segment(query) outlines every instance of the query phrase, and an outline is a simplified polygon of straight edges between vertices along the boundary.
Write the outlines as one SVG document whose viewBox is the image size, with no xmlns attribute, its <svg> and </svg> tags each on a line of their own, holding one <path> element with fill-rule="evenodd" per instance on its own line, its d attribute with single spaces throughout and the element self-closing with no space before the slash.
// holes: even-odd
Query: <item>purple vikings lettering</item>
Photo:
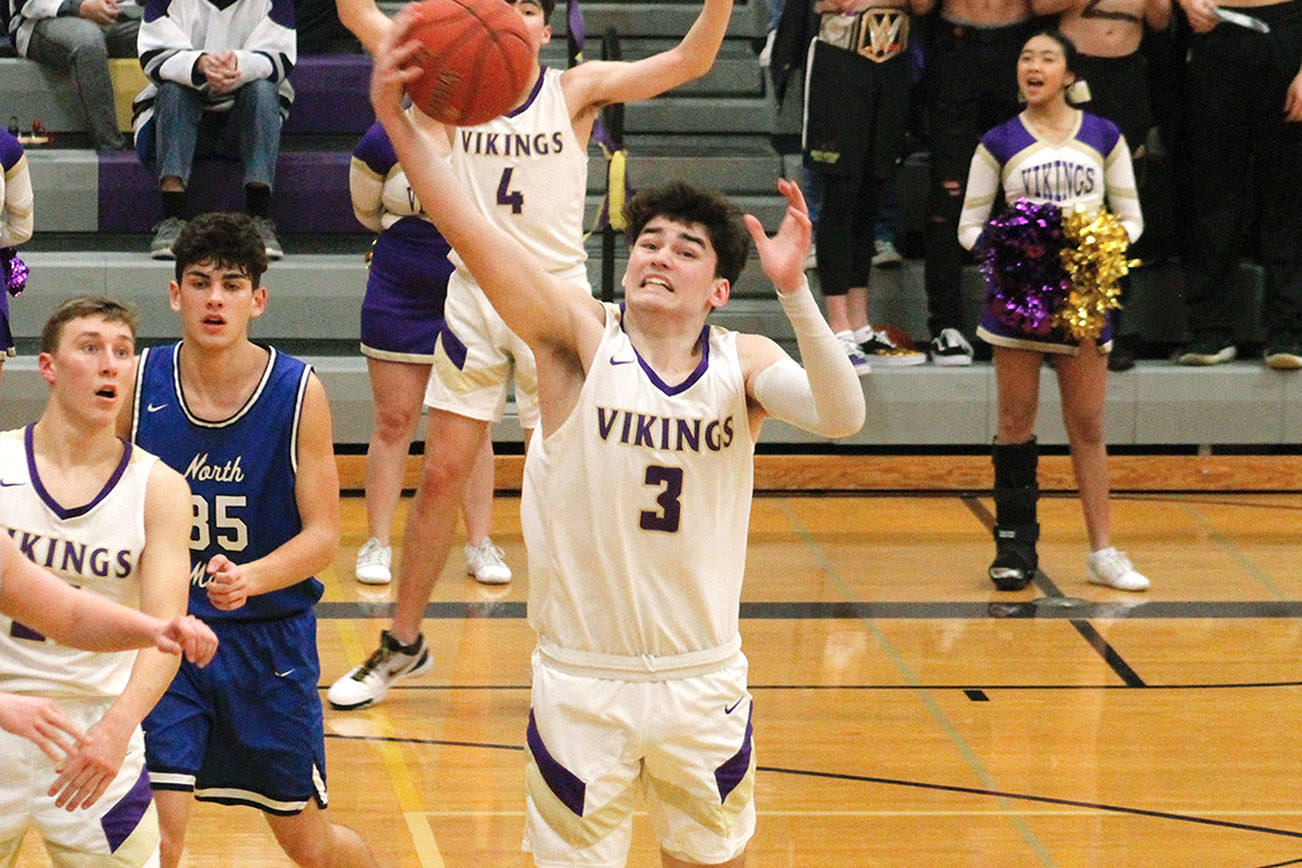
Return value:
<svg viewBox="0 0 1302 868">
<path fill-rule="evenodd" d="M 521 157 L 544 156 L 553 153 L 561 153 L 564 149 L 564 137 L 562 131 L 529 135 L 516 133 L 492 132 L 470 129 L 461 129 L 462 149 L 468 154 L 487 156 Z"/>
<path fill-rule="evenodd" d="M 123 578 L 132 574 L 134 564 L 130 550 L 113 551 L 104 547 L 91 548 L 85 544 L 77 543 L 61 537 L 50 537 L 40 534 L 6 528 L 10 536 L 15 540 L 20 550 L 28 559 L 49 569 L 86 578 Z"/>
<path fill-rule="evenodd" d="M 1055 202 L 1069 200 L 1086 195 L 1094 191 L 1096 180 L 1094 166 L 1060 160 L 1054 160 L 1049 163 L 1035 165 L 1021 170 L 1023 186 L 1029 196 L 1036 199 Z"/>
<path fill-rule="evenodd" d="M 732 415 L 722 419 L 711 420 L 674 418 L 613 408 L 597 407 L 597 431 L 602 440 L 610 442 L 618 429 L 619 433 L 615 440 L 620 444 L 667 451 L 700 453 L 703 445 L 705 450 L 716 452 L 729 447 L 734 440 L 734 423 Z"/>
</svg>

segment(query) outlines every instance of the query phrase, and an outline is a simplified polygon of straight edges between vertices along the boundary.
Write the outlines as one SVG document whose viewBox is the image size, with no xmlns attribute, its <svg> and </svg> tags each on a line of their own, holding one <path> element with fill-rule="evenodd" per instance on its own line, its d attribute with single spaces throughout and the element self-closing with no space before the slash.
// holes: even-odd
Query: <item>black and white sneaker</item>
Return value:
<svg viewBox="0 0 1302 868">
<path fill-rule="evenodd" d="M 933 363 L 939 366 L 967 366 L 972 363 L 974 351 L 971 345 L 958 329 L 952 328 L 945 328 L 930 342 L 929 351 Z"/>
<path fill-rule="evenodd" d="M 874 330 L 870 325 L 854 331 L 853 336 L 861 351 L 872 363 L 884 366 L 910 366 L 925 363 L 926 355 L 920 351 L 902 348 L 895 344 L 885 331 Z"/>
<path fill-rule="evenodd" d="M 356 667 L 332 684 L 327 693 L 327 700 L 334 709 L 349 710 L 362 708 L 379 702 L 395 682 L 402 678 L 424 673 L 432 667 L 432 658 L 421 635 L 412 646 L 403 646 L 388 630 L 383 630 L 379 647 L 362 665 Z"/>
<path fill-rule="evenodd" d="M 1203 337 L 1194 339 L 1178 356 L 1177 363 L 1186 366 L 1212 366 L 1233 361 L 1237 354 L 1237 348 L 1233 345 L 1214 337 Z"/>
</svg>

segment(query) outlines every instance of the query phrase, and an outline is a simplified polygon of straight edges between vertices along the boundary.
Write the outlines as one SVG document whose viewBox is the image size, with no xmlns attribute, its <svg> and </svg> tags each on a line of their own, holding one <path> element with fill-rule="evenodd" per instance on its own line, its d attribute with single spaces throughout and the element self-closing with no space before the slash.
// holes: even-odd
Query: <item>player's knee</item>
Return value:
<svg viewBox="0 0 1302 868">
<path fill-rule="evenodd" d="M 173 868 L 179 864 L 184 846 L 184 836 L 170 833 L 166 827 L 160 826 L 160 846 L 159 850 L 160 856 L 160 868 Z"/>
<path fill-rule="evenodd" d="M 276 836 L 287 857 L 297 865 L 303 868 L 327 868 L 331 863 L 332 835 L 285 834 Z"/>
<path fill-rule="evenodd" d="M 1032 437 L 1036 415 L 1037 405 L 1033 402 L 1021 400 L 1000 400 L 997 427 L 997 438 L 1000 443 L 1009 444 L 1026 442 Z"/>
<path fill-rule="evenodd" d="M 1066 429 L 1071 443 L 1077 446 L 1093 447 L 1102 443 L 1104 438 L 1103 422 L 1100 414 L 1089 412 L 1069 412 L 1064 413 L 1064 425 Z"/>
<path fill-rule="evenodd" d="M 376 406 L 374 423 L 375 425 L 374 436 L 385 444 L 404 443 L 409 441 L 416 425 L 420 411 L 418 407 L 414 409 L 395 407 Z"/>
<path fill-rule="evenodd" d="M 458 454 L 458 450 L 443 448 L 431 452 L 427 450 L 422 472 L 420 495 L 425 498 L 441 498 L 445 497 L 460 498 L 463 491 L 477 452 L 473 450 L 470 455 Z"/>
</svg>

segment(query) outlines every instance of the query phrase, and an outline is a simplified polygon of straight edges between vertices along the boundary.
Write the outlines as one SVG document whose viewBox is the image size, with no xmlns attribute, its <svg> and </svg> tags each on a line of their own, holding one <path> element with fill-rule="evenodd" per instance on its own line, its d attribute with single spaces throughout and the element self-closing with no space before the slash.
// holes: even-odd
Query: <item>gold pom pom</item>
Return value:
<svg viewBox="0 0 1302 868">
<path fill-rule="evenodd" d="M 1107 320 L 1107 311 L 1119 308 L 1119 280 L 1140 262 L 1126 258 L 1129 240 L 1126 230 L 1116 216 L 1103 209 L 1091 215 L 1078 206 L 1063 215 L 1064 234 L 1068 242 L 1061 254 L 1064 267 L 1072 285 L 1067 301 L 1054 317 L 1054 326 L 1077 340 L 1097 340 Z"/>
</svg>

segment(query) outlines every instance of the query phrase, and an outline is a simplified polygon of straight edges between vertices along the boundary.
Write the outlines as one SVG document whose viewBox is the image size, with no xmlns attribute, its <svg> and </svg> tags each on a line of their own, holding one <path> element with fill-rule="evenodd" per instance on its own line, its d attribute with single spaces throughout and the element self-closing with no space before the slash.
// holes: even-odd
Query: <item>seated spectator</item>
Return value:
<svg viewBox="0 0 1302 868">
<path fill-rule="evenodd" d="M 127 142 L 118 127 L 113 89 L 108 69 L 108 58 L 130 58 L 135 56 L 141 9 L 133 0 L 9 0 L 9 31 L 18 55 L 67 73 L 71 76 L 77 98 L 85 114 L 97 151 L 121 150 Z"/>
<path fill-rule="evenodd" d="M 221 6 L 198 0 L 148 0 L 138 46 L 142 67 L 150 82 L 133 102 L 136 147 L 144 163 L 157 166 L 164 218 L 155 228 L 149 255 L 156 259 L 173 259 L 172 247 L 185 223 L 188 184 L 195 156 L 237 156 L 243 163 L 247 213 L 253 217 L 271 260 L 284 256 L 270 217 L 270 204 L 282 125 L 294 95 L 288 78 L 296 59 L 293 0 L 238 0 Z"/>
<path fill-rule="evenodd" d="M 22 290 L 15 270 L 18 264 L 13 248 L 27 241 L 33 235 L 33 193 L 27 162 L 22 146 L 15 137 L 0 129 L 0 200 L 3 204 L 0 214 L 0 263 L 0 277 L 4 278 L 4 286 L 0 286 L 0 373 L 2 373 L 4 360 L 15 353 L 14 342 L 9 328 L 8 295 Z"/>
</svg>

